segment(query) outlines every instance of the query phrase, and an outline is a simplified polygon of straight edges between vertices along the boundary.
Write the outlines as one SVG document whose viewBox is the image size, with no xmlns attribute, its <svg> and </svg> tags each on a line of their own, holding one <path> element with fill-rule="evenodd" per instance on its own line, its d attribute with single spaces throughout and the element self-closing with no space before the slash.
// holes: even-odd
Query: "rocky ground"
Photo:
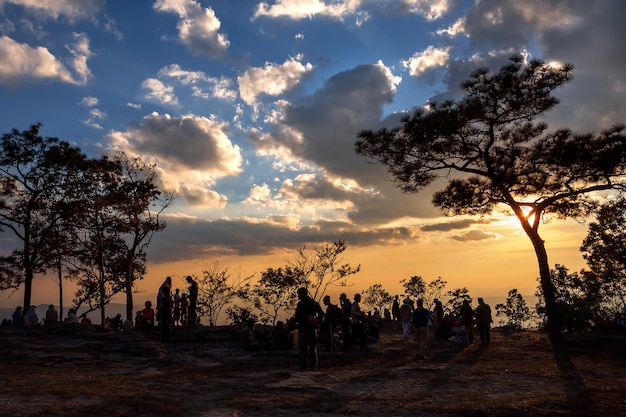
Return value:
<svg viewBox="0 0 626 417">
<path fill-rule="evenodd" d="M 449 341 L 431 340 L 426 360 L 416 360 L 414 340 L 405 341 L 397 331 L 383 330 L 381 340 L 364 351 L 357 349 L 348 352 L 320 353 L 320 370 L 316 372 L 297 372 L 297 353 L 293 351 L 271 351 L 254 353 L 241 350 L 237 343 L 237 329 L 232 327 L 202 327 L 195 329 L 176 329 L 174 342 L 161 343 L 158 331 L 109 332 L 94 326 L 90 328 L 68 328 L 23 330 L 1 329 L 0 337 L 0 416 L 240 416 L 454 416 L 626 416 L 626 336 L 601 334 L 569 336 L 567 349 L 554 352 L 545 334 L 534 331 L 509 332 L 495 330 L 489 346 L 472 345 L 462 348 Z"/>
</svg>

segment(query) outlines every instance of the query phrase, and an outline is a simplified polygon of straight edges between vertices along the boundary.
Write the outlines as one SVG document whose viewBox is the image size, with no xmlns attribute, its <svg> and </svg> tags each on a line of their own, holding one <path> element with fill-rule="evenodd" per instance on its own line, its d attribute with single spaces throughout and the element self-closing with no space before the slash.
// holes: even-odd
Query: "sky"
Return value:
<svg viewBox="0 0 626 417">
<path fill-rule="evenodd" d="M 388 180 L 383 166 L 369 164 L 353 151 L 359 130 L 397 125 L 401 113 L 429 102 L 460 98 L 459 84 L 479 67 L 499 68 L 513 54 L 574 65 L 574 81 L 554 93 L 562 103 L 544 117 L 551 131 L 565 126 L 579 132 L 598 132 L 626 119 L 626 24 L 626 2 L 619 0 L 326 0 L 0 0 L 0 134 L 42 122 L 41 134 L 71 142 L 93 157 L 119 150 L 157 165 L 164 190 L 178 192 L 178 200 L 166 213 L 167 229 L 155 236 L 148 250 L 148 274 L 137 286 L 136 303 L 151 298 L 166 275 L 174 277 L 174 286 L 185 288 L 184 277 L 216 262 L 229 266 L 234 275 L 249 276 L 293 261 L 298 248 L 314 249 L 338 240 L 347 241 L 343 261 L 362 267 L 344 292 L 359 292 L 378 282 L 392 294 L 402 294 L 400 281 L 419 274 L 428 282 L 440 277 L 449 283 L 447 289 L 467 287 L 472 297 L 504 297 L 512 287 L 526 295 L 534 293 L 539 273 L 531 244 L 516 222 L 500 212 L 486 218 L 444 217 L 431 203 L 432 192 L 443 187 L 441 181 L 417 194 L 403 194 Z M 577 271 L 585 266 L 579 249 L 588 224 L 551 221 L 540 228 L 551 262 Z M 33 302 L 50 303 L 58 298 L 53 278 L 45 276 L 34 280 Z M 4 294 L 0 304 L 14 305 L 23 299 L 23 293 Z"/>
</svg>

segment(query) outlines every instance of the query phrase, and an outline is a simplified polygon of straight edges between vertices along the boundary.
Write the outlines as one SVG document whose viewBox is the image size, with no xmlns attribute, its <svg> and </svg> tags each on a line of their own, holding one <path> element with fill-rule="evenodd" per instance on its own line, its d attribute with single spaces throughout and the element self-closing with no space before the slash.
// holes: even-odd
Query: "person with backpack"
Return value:
<svg viewBox="0 0 626 417">
<path fill-rule="evenodd" d="M 299 369 L 304 372 L 307 368 L 307 363 L 310 362 L 310 370 L 317 371 L 318 367 L 317 338 L 317 334 L 320 322 L 324 313 L 319 303 L 310 297 L 306 288 L 302 287 L 297 290 L 298 301 L 295 313 L 295 319 L 298 325 L 298 341 L 300 353 L 300 358 Z"/>
</svg>

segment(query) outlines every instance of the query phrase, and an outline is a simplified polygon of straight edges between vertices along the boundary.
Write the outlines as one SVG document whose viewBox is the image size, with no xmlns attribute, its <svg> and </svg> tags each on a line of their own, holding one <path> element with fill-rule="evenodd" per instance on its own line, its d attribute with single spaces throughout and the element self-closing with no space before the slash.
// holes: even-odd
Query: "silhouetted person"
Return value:
<svg viewBox="0 0 626 417">
<path fill-rule="evenodd" d="M 193 326 L 197 324 L 197 308 L 198 288 L 198 284 L 191 276 L 187 276 L 186 281 L 190 284 L 189 289 L 189 298 L 188 315 L 188 319 L 189 325 Z"/>
<path fill-rule="evenodd" d="M 481 344 L 486 344 L 490 343 L 490 326 L 493 321 L 492 318 L 490 305 L 485 304 L 483 298 L 478 298 L 478 305 L 475 312 L 476 319 L 480 336 Z"/>
<path fill-rule="evenodd" d="M 318 366 L 318 355 L 316 346 L 317 342 L 317 331 L 323 315 L 323 311 L 320 305 L 309 296 L 306 288 L 302 287 L 297 290 L 298 301 L 295 313 L 295 318 L 298 324 L 298 341 L 300 352 L 300 358 L 299 369 L 303 371 L 307 369 L 307 362 L 310 362 L 310 369 L 317 372 Z"/>
</svg>

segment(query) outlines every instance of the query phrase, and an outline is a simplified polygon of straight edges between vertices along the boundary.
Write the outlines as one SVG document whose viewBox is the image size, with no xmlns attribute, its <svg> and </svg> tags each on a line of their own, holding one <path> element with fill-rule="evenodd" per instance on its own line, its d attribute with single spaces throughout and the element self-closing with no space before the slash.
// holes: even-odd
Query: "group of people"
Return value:
<svg viewBox="0 0 626 417">
<path fill-rule="evenodd" d="M 437 299 L 433 300 L 433 307 L 432 312 L 424 307 L 422 300 L 412 301 L 408 296 L 400 306 L 399 297 L 396 295 L 391 310 L 393 325 L 394 330 L 399 323 L 404 338 L 408 339 L 411 329 L 415 334 L 415 338 L 418 344 L 417 349 L 417 359 L 424 359 L 427 345 L 429 328 L 435 328 L 435 338 L 446 339 L 465 345 L 474 343 L 474 327 L 478 329 L 481 344 L 489 344 L 492 319 L 491 307 L 485 303 L 483 298 L 478 298 L 478 306 L 474 309 L 468 300 L 464 300 L 458 312 L 445 314 L 442 302 Z"/>
<path fill-rule="evenodd" d="M 40 321 L 35 306 L 30 306 L 28 311 L 24 312 L 22 306 L 17 306 L 12 315 L 10 320 L 3 319 L 2 326 L 7 326 L 33 328 L 41 325 L 46 326 L 54 326 L 60 324 L 71 324 L 69 325 L 85 323 L 88 319 L 85 314 L 80 321 L 76 314 L 76 309 L 72 308 L 69 309 L 67 317 L 61 321 L 58 311 L 53 304 L 50 304 L 46 310 L 44 318 Z"/>
<path fill-rule="evenodd" d="M 158 290 L 156 301 L 156 312 L 151 301 L 145 301 L 145 308 L 137 312 L 136 323 L 136 328 L 152 328 L 156 325 L 161 329 L 163 340 L 167 341 L 171 340 L 173 336 L 171 327 L 182 326 L 192 327 L 199 323 L 199 318 L 197 314 L 198 284 L 192 276 L 187 276 L 186 281 L 189 285 L 188 292 L 181 294 L 180 288 L 176 288 L 172 294 L 172 278 L 168 275 Z"/>
</svg>

